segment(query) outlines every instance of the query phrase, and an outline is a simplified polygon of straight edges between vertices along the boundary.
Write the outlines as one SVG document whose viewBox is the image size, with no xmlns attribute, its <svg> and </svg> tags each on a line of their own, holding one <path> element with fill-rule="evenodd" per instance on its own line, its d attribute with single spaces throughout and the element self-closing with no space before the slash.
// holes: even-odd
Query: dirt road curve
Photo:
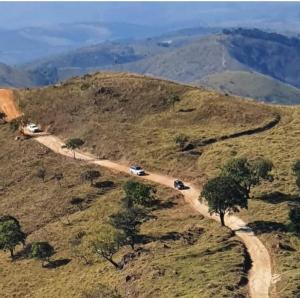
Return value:
<svg viewBox="0 0 300 298">
<path fill-rule="evenodd" d="M 245 244 L 251 257 L 253 263 L 249 278 L 249 284 L 250 294 L 252 298 L 265 298 L 269 297 L 268 292 L 272 277 L 271 272 L 271 262 L 269 253 L 263 244 L 252 232 L 246 225 L 244 221 L 235 216 L 227 216 L 225 220 L 227 224 L 232 230 L 236 231 L 237 236 L 241 238 Z M 207 206 L 200 203 L 198 199 L 200 191 L 201 190 L 187 183 L 185 184 L 191 188 L 180 192 L 184 195 L 186 201 L 195 209 L 206 217 L 219 221 L 218 217 L 209 215 Z M 92 155 L 80 152 L 76 152 L 76 158 L 85 161 L 120 172 L 128 173 L 128 166 L 119 164 L 108 160 L 100 160 L 93 156 Z M 73 157 L 73 152 L 67 149 L 60 148 L 65 144 L 57 137 L 49 135 L 36 138 L 38 142 L 49 148 L 53 151 L 69 157 Z M 147 175 L 139 178 L 147 180 L 173 188 L 174 178 L 163 175 L 147 172 Z"/>
<path fill-rule="evenodd" d="M 253 262 L 249 277 L 249 284 L 250 294 L 252 298 L 268 298 L 270 294 L 268 294 L 272 276 L 270 255 L 265 247 L 262 243 L 252 232 L 241 219 L 235 216 L 227 216 L 225 220 L 228 226 L 242 239 L 246 246 Z M 184 196 L 186 201 L 196 210 L 205 216 L 218 221 L 218 217 L 209 215 L 207 206 L 200 203 L 198 199 L 200 191 L 195 186 L 185 183 L 191 188 L 187 190 L 181 191 Z M 3 110 L 7 115 L 10 120 L 21 115 L 21 114 L 14 104 L 12 91 L 0 89 L 0 110 Z M 79 159 L 120 172 L 128 173 L 128 166 L 119 164 L 108 160 L 100 160 L 88 153 L 76 152 L 76 158 Z M 35 140 L 57 153 L 70 157 L 73 157 L 73 152 L 67 149 L 62 149 L 61 147 L 64 143 L 58 138 L 51 135 L 39 136 Z M 140 178 L 173 188 L 173 184 L 174 178 L 163 175 L 151 173 L 146 173 L 149 174 Z"/>
<path fill-rule="evenodd" d="M 22 114 L 18 109 L 15 104 L 12 90 L 4 89 L 0 89 L 0 111 L 2 111 L 7 115 L 6 120 L 9 121 L 16 118 L 20 117 Z"/>
</svg>

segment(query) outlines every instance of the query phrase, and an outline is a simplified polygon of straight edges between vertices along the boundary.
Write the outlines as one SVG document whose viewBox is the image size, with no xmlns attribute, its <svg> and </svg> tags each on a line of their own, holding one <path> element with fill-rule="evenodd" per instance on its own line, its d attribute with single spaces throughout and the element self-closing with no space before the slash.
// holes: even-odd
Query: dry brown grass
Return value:
<svg viewBox="0 0 300 298">
<path fill-rule="evenodd" d="M 266 245 L 272 256 L 274 274 L 279 274 L 279 278 L 272 290 L 273 297 L 298 297 L 300 294 L 299 284 L 300 280 L 300 238 L 287 231 L 289 222 L 288 215 L 291 205 L 300 204 L 299 195 L 295 182 L 295 178 L 292 173 L 292 166 L 296 159 L 300 158 L 300 108 L 294 107 L 281 107 L 280 110 L 282 117 L 281 123 L 276 127 L 270 130 L 260 134 L 218 143 L 208 147 L 197 163 L 210 178 L 219 173 L 219 168 L 229 159 L 233 157 L 245 156 L 251 158 L 264 157 L 273 161 L 274 165 L 273 175 L 275 179 L 273 183 L 266 183 L 254 189 L 253 195 L 256 199 L 251 200 L 249 206 L 249 210 L 240 214 L 256 229 L 259 236 Z M 263 228 L 263 225 L 269 227 L 269 231 Z M 287 250 L 290 245 L 291 250 Z M 287 245 L 287 249 L 283 247 Z"/>
<path fill-rule="evenodd" d="M 172 174 L 199 183 L 203 182 L 219 173 L 219 169 L 229 158 L 243 156 L 254 158 L 262 156 L 273 161 L 275 179 L 273 183 L 266 183 L 255 189 L 253 194 L 257 199 L 251 201 L 249 211 L 240 214 L 250 222 L 265 221 L 270 230 L 259 234 L 273 256 L 274 274 L 280 274 L 281 278 L 272 290 L 273 297 L 297 297 L 299 293 L 299 257 L 300 253 L 299 240 L 290 233 L 284 230 L 278 231 L 272 222 L 276 222 L 280 227 L 288 225 L 289 196 L 297 192 L 291 170 L 292 163 L 299 158 L 300 109 L 296 107 L 285 107 L 266 105 L 225 96 L 212 92 L 140 76 L 124 74 L 98 74 L 92 77 L 78 78 L 59 86 L 40 89 L 18 91 L 19 104 L 30 118 L 46 125 L 51 125 L 51 130 L 63 137 L 81 137 L 87 141 L 85 149 L 104 157 L 121 160 L 123 162 L 138 162 L 150 169 Z M 275 127 L 262 133 L 219 142 L 209 146 L 198 148 L 198 155 L 180 152 L 174 142 L 174 136 L 180 133 L 187 135 L 192 140 L 223 135 L 260 126 L 271 120 L 276 112 L 281 115 L 281 122 Z M 268 194 L 280 191 L 285 194 L 285 199 L 275 203 L 263 198 L 262 194 Z M 173 94 L 178 94 L 181 99 L 174 109 L 167 99 Z M 112 88 L 113 94 L 95 95 L 95 91 L 101 87 Z M 279 242 L 288 243 L 294 250 L 288 251 L 280 246 Z M 95 99 L 98 105 L 94 104 Z"/>
<path fill-rule="evenodd" d="M 39 241 L 49 241 L 56 249 L 54 260 L 71 259 L 68 264 L 52 269 L 42 268 L 40 261 L 19 258 L 11 263 L 7 253 L 0 252 L 0 268 L 1 276 L 0 287 L 1 297 L 82 297 L 82 292 L 94 288 L 100 283 L 116 288 L 125 297 L 232 297 L 233 293 L 247 295 L 247 287 L 238 285 L 245 276 L 244 267 L 244 246 L 226 229 L 221 229 L 217 223 L 207 220 L 191 209 L 177 193 L 166 188 L 158 187 L 157 197 L 167 205 L 152 212 L 157 218 L 142 224 L 141 233 L 153 239 L 149 243 L 141 245 L 145 250 L 141 255 L 126 265 L 123 270 L 117 271 L 108 263 L 95 257 L 88 245 L 111 214 L 120 208 L 120 200 L 123 196 L 121 185 L 129 178 L 101 169 L 101 181 L 114 181 L 115 188 L 103 192 L 79 180 L 80 173 L 87 167 L 85 164 L 58 156 L 42 147 L 32 140 L 14 141 L 14 135 L 8 125 L 0 127 L 0 138 L 5 141 L 0 144 L 1 159 L 0 168 L 0 179 L 3 190 L 0 197 L 1 213 L 9 214 L 18 217 L 26 233 L 30 233 L 26 242 Z M 91 261 L 91 265 L 85 265 L 73 254 L 68 241 L 81 230 L 87 232 L 80 247 L 87 258 Z M 182 237 L 177 240 L 168 239 L 167 235 L 174 232 L 182 234 L 196 227 L 204 230 L 196 239 L 194 244 L 187 244 Z M 87 209 L 79 211 L 70 206 L 69 201 L 72 196 L 93 197 Z M 36 170 L 42 165 L 48 171 L 45 184 L 35 176 Z M 55 181 L 49 180 L 56 171 L 64 172 L 64 178 L 60 187 Z M 125 246 L 116 256 L 118 260 L 131 250 Z M 51 215 L 54 210 L 60 213 L 61 221 Z M 126 282 L 128 275 L 133 278 Z M 66 213 L 70 222 L 67 224 Z M 22 251 L 20 246 L 17 251 Z"/>
<path fill-rule="evenodd" d="M 161 170 L 192 179 L 200 172 L 198 167 L 194 167 L 199 156 L 180 153 L 174 141 L 174 137 L 179 134 L 184 134 L 191 140 L 204 139 L 256 127 L 266 123 L 273 119 L 276 108 L 250 101 L 243 101 L 239 98 L 223 96 L 206 90 L 141 76 L 128 74 L 99 74 L 92 76 L 87 76 L 68 81 L 61 85 L 33 90 L 24 90 L 16 92 L 19 103 L 22 109 L 29 118 L 48 127 L 57 135 L 64 137 L 74 136 L 83 138 L 86 142 L 86 149 L 104 158 L 117 159 L 132 162 L 138 162 L 154 170 Z M 170 99 L 174 95 L 178 95 L 181 99 L 173 109 Z"/>
</svg>

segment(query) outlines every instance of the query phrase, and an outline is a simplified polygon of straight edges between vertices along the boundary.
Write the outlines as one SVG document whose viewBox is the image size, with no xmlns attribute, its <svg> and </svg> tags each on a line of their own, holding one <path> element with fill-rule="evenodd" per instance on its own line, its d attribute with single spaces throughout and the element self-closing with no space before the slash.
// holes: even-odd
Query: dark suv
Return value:
<svg viewBox="0 0 300 298">
<path fill-rule="evenodd" d="M 179 190 L 185 189 L 185 186 L 183 182 L 179 180 L 175 180 L 174 183 L 174 188 L 178 189 Z"/>
</svg>

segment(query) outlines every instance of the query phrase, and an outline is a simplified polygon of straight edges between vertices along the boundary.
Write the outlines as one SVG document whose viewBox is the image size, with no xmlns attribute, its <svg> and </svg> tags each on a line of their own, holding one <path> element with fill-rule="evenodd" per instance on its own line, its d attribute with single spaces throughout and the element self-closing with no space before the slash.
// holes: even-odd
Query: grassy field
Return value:
<svg viewBox="0 0 300 298">
<path fill-rule="evenodd" d="M 243 244 L 228 230 L 194 212 L 175 191 L 166 188 L 158 187 L 156 193 L 161 203 L 152 211 L 153 219 L 144 223 L 141 228 L 142 237 L 149 240 L 138 246 L 134 257 L 120 270 L 116 270 L 108 263 L 94 255 L 89 246 L 90 241 L 96 237 L 101 226 L 105 225 L 109 215 L 120 209 L 120 201 L 123 197 L 122 184 L 130 178 L 101 169 L 100 182 L 110 181 L 111 188 L 94 187 L 80 181 L 80 173 L 88 168 L 86 164 L 59 156 L 47 150 L 32 140 L 14 141 L 14 134 L 7 125 L 1 125 L 0 130 L 0 138 L 5 141 L 0 143 L 1 160 L 0 167 L 0 206 L 2 214 L 10 214 L 18 218 L 28 236 L 27 243 L 35 241 L 48 241 L 55 247 L 56 253 L 53 257 L 57 268 L 42 268 L 41 262 L 26 257 L 19 246 L 16 260 L 11 262 L 7 253 L 0 252 L 0 266 L 1 278 L 0 287 L 1 297 L 81 297 L 102 284 L 112 289 L 116 289 L 123 297 L 200 297 L 247 297 L 246 272 L 248 264 Z M 68 242 L 81 232 L 85 232 L 79 250 L 91 263 L 86 266 L 71 247 Z M 83 212 L 71 206 L 70 199 L 76 196 L 85 199 Z M 47 169 L 45 183 L 35 175 L 40 167 Z M 123 247 L 116 256 L 117 261 L 132 251 L 127 247 Z M 60 185 L 53 179 L 53 175 L 62 171 L 64 178 Z"/>
<path fill-rule="evenodd" d="M 34 90 L 23 90 L 16 92 L 19 104 L 29 118 L 42 124 L 54 133 L 63 137 L 82 137 L 86 142 L 83 150 L 91 151 L 100 157 L 113 159 L 126 163 L 137 162 L 151 170 L 157 171 L 186 179 L 199 184 L 218 174 L 222 165 L 230 158 L 244 156 L 252 159 L 263 156 L 273 161 L 274 165 L 273 172 L 275 179 L 272 183 L 266 183 L 254 189 L 248 212 L 240 213 L 251 225 L 267 246 L 272 256 L 274 273 L 279 276 L 272 290 L 272 297 L 299 297 L 300 265 L 299 261 L 300 250 L 299 239 L 288 231 L 288 212 L 291 204 L 298 204 L 296 185 L 291 169 L 293 162 L 299 158 L 300 109 L 296 107 L 284 107 L 261 104 L 192 87 L 128 74 L 98 74 L 74 79 L 60 85 Z M 260 133 L 227 140 L 207 146 L 199 147 L 183 153 L 173 140 L 176 135 L 183 134 L 191 141 L 221 136 L 262 126 L 272 120 L 278 113 L 281 117 L 280 123 L 271 129 Z M 173 106 L 170 100 L 175 94 L 181 100 Z"/>
</svg>

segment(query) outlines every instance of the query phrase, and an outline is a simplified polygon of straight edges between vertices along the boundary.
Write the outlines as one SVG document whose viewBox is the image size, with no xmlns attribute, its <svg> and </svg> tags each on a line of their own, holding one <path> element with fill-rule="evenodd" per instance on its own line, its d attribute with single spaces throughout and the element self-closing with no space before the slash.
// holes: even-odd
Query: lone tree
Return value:
<svg viewBox="0 0 300 298">
<path fill-rule="evenodd" d="M 46 172 L 45 168 L 39 168 L 36 173 L 36 176 L 42 180 L 44 182 L 45 182 Z"/>
<path fill-rule="evenodd" d="M 109 223 L 115 228 L 123 231 L 126 239 L 126 244 L 130 245 L 132 249 L 134 249 L 134 245 L 137 243 L 137 239 L 139 231 L 139 229 L 145 215 L 139 208 L 133 208 L 129 209 L 125 209 L 121 211 L 111 215 L 109 219 Z"/>
<path fill-rule="evenodd" d="M 130 180 L 131 181 L 128 181 L 124 184 L 123 189 L 125 193 L 125 200 L 127 203 L 127 207 L 130 208 L 135 204 L 138 204 L 144 206 L 151 206 L 154 200 L 154 195 L 155 191 L 152 186 L 146 185 L 145 184 Z"/>
<path fill-rule="evenodd" d="M 99 171 L 95 170 L 89 170 L 81 174 L 81 179 L 85 181 L 89 181 L 91 186 L 95 185 L 94 184 L 94 180 L 100 177 L 101 175 Z"/>
<path fill-rule="evenodd" d="M 81 147 L 84 143 L 84 141 L 82 139 L 78 138 L 72 138 L 67 141 L 65 147 L 73 151 L 73 156 L 75 160 L 75 150 Z"/>
<path fill-rule="evenodd" d="M 20 223 L 19 223 L 17 219 L 11 216 L 7 215 L 0 217 L 0 249 L 5 251 L 9 250 L 10 252 L 11 259 L 15 258 L 14 257 L 14 250 L 17 245 L 23 243 L 21 244 L 25 245 L 26 235 L 21 229 Z"/>
<path fill-rule="evenodd" d="M 55 253 L 53 246 L 52 246 L 47 242 L 33 242 L 31 248 L 31 257 L 42 261 L 42 267 L 46 266 L 45 265 L 44 263 L 46 260 L 48 264 L 51 263 L 50 257 Z"/>
<path fill-rule="evenodd" d="M 124 243 L 125 239 L 125 235 L 120 231 L 116 230 L 111 227 L 103 227 L 99 234 L 97 239 L 96 240 L 92 242 L 92 247 L 94 252 L 98 255 L 111 263 L 116 269 L 120 269 L 122 268 L 120 264 L 113 260 L 113 256 L 117 253 L 120 248 Z"/>
<path fill-rule="evenodd" d="M 250 198 L 250 192 L 252 187 L 259 185 L 264 180 L 269 181 L 273 181 L 273 177 L 270 173 L 273 167 L 272 162 L 268 160 L 260 158 L 250 162 L 245 158 L 237 158 L 229 160 L 223 167 L 221 172 L 221 176 L 230 177 L 243 187 L 246 191 Z"/>
<path fill-rule="evenodd" d="M 220 176 L 210 180 L 204 185 L 202 193 L 201 192 L 200 201 L 203 197 L 207 200 L 210 214 L 217 213 L 220 217 L 221 225 L 225 226 L 224 218 L 226 213 L 239 212 L 239 208 L 248 208 L 248 195 L 245 189 L 238 184 L 233 178 L 229 177 Z"/>
<path fill-rule="evenodd" d="M 291 222 L 291 224 L 292 230 L 293 230 L 298 234 L 300 234 L 300 207 L 295 207 L 289 211 L 289 218 Z"/>
</svg>

